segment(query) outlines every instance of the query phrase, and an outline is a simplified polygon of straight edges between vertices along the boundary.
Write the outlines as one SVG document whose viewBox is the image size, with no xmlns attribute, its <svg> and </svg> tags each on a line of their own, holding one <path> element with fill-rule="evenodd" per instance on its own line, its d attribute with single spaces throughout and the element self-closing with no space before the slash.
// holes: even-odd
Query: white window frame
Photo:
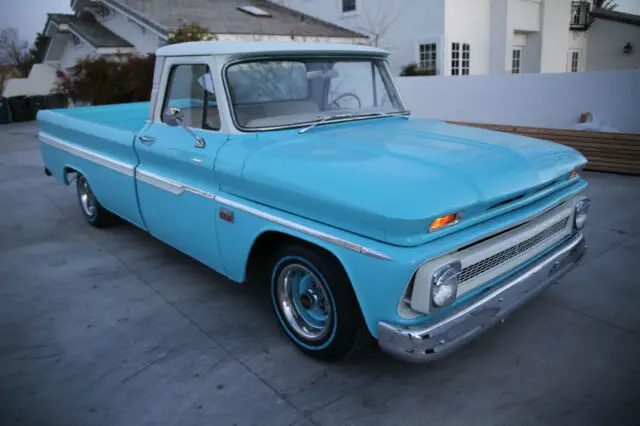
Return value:
<svg viewBox="0 0 640 426">
<path fill-rule="evenodd" d="M 471 61 L 470 54 L 470 43 L 456 41 L 452 41 L 451 44 L 450 76 L 465 75 L 470 75 Z"/>
<path fill-rule="evenodd" d="M 511 74 L 523 74 L 524 46 L 520 45 L 515 45 L 512 47 L 511 66 Z M 516 59 L 516 52 L 518 53 L 518 57 Z M 517 65 L 516 63 L 517 60 Z"/>
<path fill-rule="evenodd" d="M 154 80 L 159 71 L 160 78 L 158 84 L 157 94 L 150 99 L 152 103 L 150 112 L 151 121 L 155 123 L 164 123 L 162 119 L 162 107 L 164 106 L 170 77 L 170 70 L 173 66 L 182 65 L 191 65 L 204 64 L 208 66 L 213 80 L 215 93 L 224 93 L 224 84 L 222 80 L 221 65 L 218 63 L 213 55 L 200 56 L 184 57 L 185 56 L 164 57 L 163 62 L 157 61 L 154 71 Z M 205 137 L 207 133 L 217 134 L 224 133 L 240 133 L 236 128 L 230 116 L 229 107 L 226 96 L 216 96 L 221 125 L 220 130 L 199 129 L 195 129 L 198 134 L 204 133 Z"/>
<path fill-rule="evenodd" d="M 581 70 L 582 49 L 570 49 L 567 56 L 567 72 L 580 72 Z"/>
<path fill-rule="evenodd" d="M 436 75 L 439 75 L 438 68 L 438 59 L 439 43 L 434 40 L 427 40 L 425 41 L 421 41 L 417 43 L 417 57 L 416 63 L 419 69 L 433 69 Z M 429 51 L 428 53 L 431 57 L 426 59 L 426 61 L 423 61 L 423 55 L 422 46 L 433 46 L 433 52 Z M 432 63 L 432 68 L 429 67 L 431 61 Z M 427 64 L 427 67 L 422 65 Z"/>
<path fill-rule="evenodd" d="M 461 74 L 464 75 L 470 75 L 470 61 L 471 63 L 470 54 L 470 43 L 462 43 L 462 51 L 461 70 Z M 465 58 L 465 54 L 466 52 L 466 56 Z"/>
</svg>

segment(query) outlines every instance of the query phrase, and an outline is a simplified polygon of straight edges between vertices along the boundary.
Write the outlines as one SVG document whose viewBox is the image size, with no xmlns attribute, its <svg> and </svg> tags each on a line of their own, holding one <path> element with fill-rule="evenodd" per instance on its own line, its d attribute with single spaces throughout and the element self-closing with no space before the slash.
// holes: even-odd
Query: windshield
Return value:
<svg viewBox="0 0 640 426">
<path fill-rule="evenodd" d="M 320 121 L 331 121 L 332 116 L 344 119 L 346 113 L 352 119 L 387 113 L 403 112 L 403 108 L 382 61 L 374 59 L 322 59 L 304 58 L 296 59 L 258 60 L 234 64 L 227 68 L 226 77 L 235 119 L 239 127 L 250 129 L 303 125 Z"/>
</svg>

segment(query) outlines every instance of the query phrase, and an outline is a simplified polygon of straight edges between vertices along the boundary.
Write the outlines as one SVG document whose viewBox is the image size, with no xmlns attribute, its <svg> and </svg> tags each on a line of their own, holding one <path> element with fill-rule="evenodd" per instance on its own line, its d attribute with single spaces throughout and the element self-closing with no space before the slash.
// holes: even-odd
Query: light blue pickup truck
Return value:
<svg viewBox="0 0 640 426">
<path fill-rule="evenodd" d="M 40 112 L 38 117 L 45 172 L 68 184 L 75 182 L 82 211 L 91 225 L 104 228 L 119 216 L 238 283 L 251 279 L 269 285 L 274 312 L 289 339 L 305 353 L 323 360 L 338 360 L 352 351 L 371 334 L 382 349 L 406 361 L 434 360 L 465 344 L 558 279 L 579 262 L 586 248 L 583 232 L 590 202 L 583 194 L 587 184 L 578 173 L 587 161 L 578 151 L 550 142 L 411 117 L 394 85 L 383 50 L 355 45 L 260 42 L 195 42 L 159 48 L 150 102 Z"/>
</svg>

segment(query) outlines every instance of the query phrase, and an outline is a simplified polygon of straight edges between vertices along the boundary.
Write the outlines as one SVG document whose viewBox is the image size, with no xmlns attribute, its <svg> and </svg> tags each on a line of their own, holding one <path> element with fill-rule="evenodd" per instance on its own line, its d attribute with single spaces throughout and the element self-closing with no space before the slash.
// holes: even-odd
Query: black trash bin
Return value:
<svg viewBox="0 0 640 426">
<path fill-rule="evenodd" d="M 66 95 L 59 93 L 55 93 L 53 94 L 47 95 L 46 99 L 47 109 L 59 109 L 68 107 L 68 101 Z"/>
<path fill-rule="evenodd" d="M 0 97 L 0 125 L 4 124 L 8 124 L 11 122 L 11 118 L 9 108 L 9 104 L 8 99 L 4 97 Z"/>
<path fill-rule="evenodd" d="M 42 109 L 47 109 L 46 96 L 40 95 L 29 96 L 28 99 L 30 112 L 32 120 L 36 118 L 38 111 Z"/>
<path fill-rule="evenodd" d="M 9 102 L 11 117 L 13 122 L 22 122 L 32 120 L 32 115 L 28 99 L 24 96 L 15 96 L 9 98 Z"/>
</svg>

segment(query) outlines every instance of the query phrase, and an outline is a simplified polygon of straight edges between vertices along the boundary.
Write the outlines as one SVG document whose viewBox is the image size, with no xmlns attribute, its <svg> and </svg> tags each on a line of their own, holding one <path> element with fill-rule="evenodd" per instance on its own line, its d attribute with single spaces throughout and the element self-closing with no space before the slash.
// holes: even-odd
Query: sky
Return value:
<svg viewBox="0 0 640 426">
<path fill-rule="evenodd" d="M 0 28 L 11 27 L 17 27 L 21 37 L 31 43 L 35 37 L 36 33 L 42 31 L 47 17 L 47 13 L 70 13 L 70 0 L 0 0 Z M 619 6 L 617 10 L 621 12 L 640 14 L 640 0 L 616 0 Z"/>
<path fill-rule="evenodd" d="M 43 31 L 45 22 L 47 18 L 47 13 L 71 13 L 70 0 L 0 0 L 0 28 L 13 27 L 18 29 L 20 37 L 30 43 L 34 40 L 36 33 Z"/>
</svg>

